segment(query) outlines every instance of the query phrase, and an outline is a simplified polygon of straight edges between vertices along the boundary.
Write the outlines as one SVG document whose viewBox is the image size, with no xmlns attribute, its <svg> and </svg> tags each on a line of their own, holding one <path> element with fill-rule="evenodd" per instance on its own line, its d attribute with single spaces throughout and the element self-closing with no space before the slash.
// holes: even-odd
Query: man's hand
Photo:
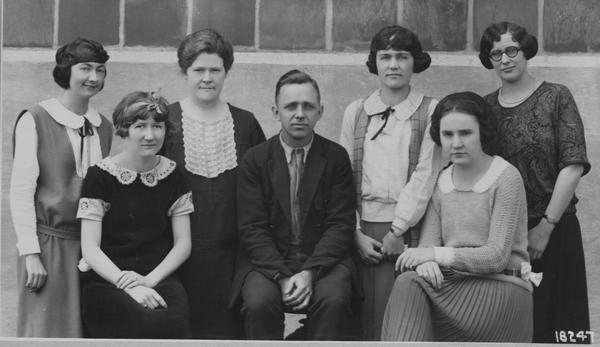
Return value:
<svg viewBox="0 0 600 347">
<path fill-rule="evenodd" d="M 282 278 L 279 282 L 282 293 L 282 298 L 285 305 L 295 311 L 303 310 L 307 307 L 312 295 L 312 285 L 314 274 L 314 270 L 304 270 L 288 278 Z"/>
<path fill-rule="evenodd" d="M 283 302 L 284 301 L 285 303 L 286 298 L 290 295 L 293 289 L 292 286 L 291 277 L 283 277 L 278 280 L 278 281 L 280 288 Z"/>
<path fill-rule="evenodd" d="M 363 262 L 368 265 L 375 265 L 380 263 L 384 256 L 381 253 L 382 243 L 362 233 L 363 232 L 357 229 L 355 233 L 355 241 L 358 252 Z"/>
<path fill-rule="evenodd" d="M 401 237 L 396 237 L 390 230 L 384 237 L 382 241 L 383 244 L 381 249 L 384 257 L 389 260 L 395 261 L 398 256 L 403 253 L 404 249 L 404 239 Z"/>
</svg>

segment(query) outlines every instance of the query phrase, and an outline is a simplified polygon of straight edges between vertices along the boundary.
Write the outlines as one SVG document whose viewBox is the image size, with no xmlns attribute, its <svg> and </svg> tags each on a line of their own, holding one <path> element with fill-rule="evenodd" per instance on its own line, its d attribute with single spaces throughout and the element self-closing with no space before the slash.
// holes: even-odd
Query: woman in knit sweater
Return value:
<svg viewBox="0 0 600 347">
<path fill-rule="evenodd" d="M 532 287 L 528 280 L 529 257 L 527 251 L 527 214 L 524 185 L 518 170 L 500 157 L 490 155 L 489 147 L 496 128 L 486 102 L 475 93 L 465 92 L 448 95 L 437 106 L 432 117 L 431 134 L 433 141 L 442 147 L 443 154 L 453 163 L 441 173 L 426 213 L 418 247 L 406 250 L 397 260 L 396 267 L 404 273 L 397 278 L 386 308 L 382 331 L 382 340 L 529 342 L 532 337 Z"/>
</svg>

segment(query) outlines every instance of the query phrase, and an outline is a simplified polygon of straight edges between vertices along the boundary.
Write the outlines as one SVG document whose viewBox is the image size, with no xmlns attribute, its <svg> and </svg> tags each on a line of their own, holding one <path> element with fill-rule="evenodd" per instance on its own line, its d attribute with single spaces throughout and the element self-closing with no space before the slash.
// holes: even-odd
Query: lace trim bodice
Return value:
<svg viewBox="0 0 600 347">
<path fill-rule="evenodd" d="M 228 110 L 226 116 L 213 121 L 208 121 L 200 119 L 191 115 L 184 109 L 182 104 L 182 116 L 183 144 L 185 156 L 185 166 L 187 170 L 194 174 L 210 178 L 216 177 L 220 174 L 237 166 L 237 158 L 234 137 L 234 125 L 231 113 Z"/>
</svg>

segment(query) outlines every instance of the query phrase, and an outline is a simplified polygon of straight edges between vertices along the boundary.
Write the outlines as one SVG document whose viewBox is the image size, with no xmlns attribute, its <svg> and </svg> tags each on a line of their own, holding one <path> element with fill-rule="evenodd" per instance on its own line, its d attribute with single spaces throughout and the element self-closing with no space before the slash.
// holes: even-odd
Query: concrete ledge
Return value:
<svg viewBox="0 0 600 347">
<path fill-rule="evenodd" d="M 235 62 L 245 64 L 262 64 L 294 66 L 299 65 L 363 66 L 367 58 L 367 52 L 355 53 L 323 53 L 311 52 L 301 53 L 279 52 L 235 52 Z M 600 54 L 578 53 L 577 54 L 543 55 L 538 55 L 531 60 L 529 66 L 534 67 L 558 67 L 581 68 L 600 67 Z M 140 50 L 112 50 L 111 47 L 107 47 L 110 57 L 110 62 L 141 63 L 176 63 L 176 51 L 172 49 Z M 2 60 L 6 62 L 53 62 L 56 50 L 52 49 L 25 49 L 3 48 Z M 468 53 L 446 53 L 430 52 L 432 59 L 432 66 L 482 67 L 476 52 Z"/>
</svg>

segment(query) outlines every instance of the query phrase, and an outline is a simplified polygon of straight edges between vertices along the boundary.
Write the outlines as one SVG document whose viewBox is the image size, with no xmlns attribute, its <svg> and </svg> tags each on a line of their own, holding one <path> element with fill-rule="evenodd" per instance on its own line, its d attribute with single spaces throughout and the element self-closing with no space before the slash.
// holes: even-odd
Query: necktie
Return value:
<svg viewBox="0 0 600 347">
<path fill-rule="evenodd" d="M 394 112 L 394 109 L 390 106 L 388 106 L 384 111 L 370 115 L 367 116 L 370 117 L 381 115 L 384 122 L 382 126 L 380 128 L 370 140 L 374 140 L 383 130 L 387 124 L 390 114 Z"/>
<path fill-rule="evenodd" d="M 85 141 L 84 140 L 86 136 L 90 136 L 94 135 L 93 125 L 89 122 L 87 118 L 83 117 L 84 118 L 84 122 L 83 126 L 78 129 L 78 133 L 80 137 L 80 171 L 84 177 L 87 169 L 90 165 L 90 154 L 89 141 Z M 86 142 L 88 143 L 86 147 Z"/>
<path fill-rule="evenodd" d="M 299 189 L 304 166 L 303 158 L 304 158 L 304 148 L 296 148 L 292 150 L 291 160 L 291 166 L 292 168 L 290 174 L 290 197 L 291 207 L 292 227 L 292 231 L 294 235 L 294 239 L 299 242 L 301 234 L 300 217 L 300 212 Z"/>
</svg>

